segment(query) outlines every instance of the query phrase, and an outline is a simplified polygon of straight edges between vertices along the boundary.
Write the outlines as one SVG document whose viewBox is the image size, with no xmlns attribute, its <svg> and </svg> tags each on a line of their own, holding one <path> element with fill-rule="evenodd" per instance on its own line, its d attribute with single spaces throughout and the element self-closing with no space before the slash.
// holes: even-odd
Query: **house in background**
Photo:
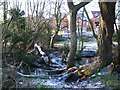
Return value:
<svg viewBox="0 0 120 90">
<path fill-rule="evenodd" d="M 78 27 L 81 32 L 81 26 L 82 28 L 83 33 L 84 32 L 90 31 L 91 33 L 92 30 L 90 28 L 87 16 L 84 14 L 83 21 L 82 23 L 82 11 L 81 13 L 81 11 L 79 12 L 78 13 L 76 17 L 77 21 L 76 19 L 76 26 L 77 24 L 76 28 L 76 32 L 78 32 Z M 60 32 L 59 30 L 58 35 L 64 36 L 65 34 L 67 38 L 68 33 L 70 36 L 70 16 L 69 15 L 67 16 L 62 20 L 61 25 Z M 91 18 L 90 19 L 93 25 L 94 29 L 96 33 L 98 32 L 98 28 L 100 20 L 99 21 L 100 15 L 100 11 L 92 11 L 89 13 L 87 14 L 91 14 Z M 51 18 L 51 25 L 53 29 L 53 31 L 52 29 L 53 33 L 56 28 L 56 22 L 54 18 Z M 83 24 L 83 28 L 82 25 L 82 24 Z"/>
<path fill-rule="evenodd" d="M 78 26 L 78 22 L 79 24 L 80 29 L 82 26 L 82 22 L 83 24 L 83 32 L 90 31 L 91 31 L 90 26 L 88 20 L 88 19 L 84 13 L 83 22 L 82 21 L 82 12 L 80 12 L 79 14 L 78 12 L 77 19 L 77 28 Z M 100 19 L 100 11 L 90 11 L 92 12 L 88 13 L 88 15 L 91 14 L 91 15 L 90 19 L 93 25 L 95 31 L 96 31 L 99 25 Z"/>
<path fill-rule="evenodd" d="M 93 17 L 89 19 L 93 22 L 92 23 L 95 30 L 97 27 L 98 25 L 99 27 L 100 17 L 100 11 L 91 11 L 91 12 L 93 16 Z"/>
<path fill-rule="evenodd" d="M 63 37 L 70 37 L 70 28 L 69 30 L 70 24 L 69 15 L 67 16 L 62 20 L 61 24 L 61 28 L 59 32 L 58 31 L 58 35 L 62 36 Z"/>
<path fill-rule="evenodd" d="M 68 17 L 67 16 L 62 20 L 61 25 L 61 31 L 63 31 L 65 33 L 69 33 L 68 27 L 69 27 Z"/>
<path fill-rule="evenodd" d="M 76 27 L 77 28 L 77 32 L 78 32 L 78 28 L 81 31 L 81 29 L 82 29 L 83 32 L 86 32 L 88 27 L 88 21 L 87 18 L 85 14 L 83 15 L 83 17 L 82 17 L 82 11 L 79 11 L 76 18 L 77 18 L 77 22 L 76 22 L 77 27 Z M 81 28 L 82 27 L 82 28 Z"/>
<path fill-rule="evenodd" d="M 68 30 L 69 26 L 69 22 L 68 17 L 67 15 L 61 22 L 60 27 L 60 32 L 59 30 L 58 35 L 62 36 L 64 34 L 69 33 L 70 30 Z M 56 26 L 57 22 L 56 24 L 56 19 L 53 17 L 49 18 L 49 19 L 52 31 L 52 34 L 55 33 L 56 29 L 57 29 Z M 63 14 L 65 15 L 64 12 Z"/>
</svg>

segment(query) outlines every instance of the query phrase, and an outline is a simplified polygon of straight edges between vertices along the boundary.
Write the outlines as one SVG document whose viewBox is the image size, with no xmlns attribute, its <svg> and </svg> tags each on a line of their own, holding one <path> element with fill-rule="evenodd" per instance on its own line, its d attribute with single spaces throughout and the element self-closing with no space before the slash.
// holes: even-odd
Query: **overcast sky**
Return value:
<svg viewBox="0 0 120 90">
<path fill-rule="evenodd" d="M 87 10 L 90 17 L 92 17 L 92 15 L 91 15 L 91 11 L 99 11 L 98 0 L 94 0 L 85 6 Z M 21 10 L 24 10 L 26 14 L 27 13 L 27 8 L 25 6 L 27 3 L 24 2 L 29 1 L 30 2 L 31 1 L 31 3 L 33 3 L 33 1 L 40 1 L 40 0 L 6 0 L 6 1 L 10 1 L 10 3 L 9 4 L 10 6 L 9 7 L 15 7 L 13 6 L 13 1 L 15 3 L 15 2 L 19 2 L 19 4 L 22 4 L 20 6 L 21 7 Z M 67 3 L 66 0 L 63 0 L 64 1 L 64 5 L 61 7 L 65 9 L 61 11 L 66 12 L 67 11 L 68 12 L 69 10 L 68 9 Z M 2 9 L 4 8 L 2 6 L 0 6 L 0 17 L 2 17 L 3 12 Z M 75 2 L 75 4 L 78 4 L 80 0 L 73 0 Z M 46 9 L 46 13 L 50 7 L 50 6 L 46 4 L 47 9 Z M 49 0 L 55 2 L 56 0 Z M 5 0 L 0 0 L 1 2 Z M 45 2 L 47 2 L 47 0 L 44 0 Z M 53 8 L 53 6 L 51 6 Z M 43 1 L 43 0 L 42 1 Z"/>
</svg>

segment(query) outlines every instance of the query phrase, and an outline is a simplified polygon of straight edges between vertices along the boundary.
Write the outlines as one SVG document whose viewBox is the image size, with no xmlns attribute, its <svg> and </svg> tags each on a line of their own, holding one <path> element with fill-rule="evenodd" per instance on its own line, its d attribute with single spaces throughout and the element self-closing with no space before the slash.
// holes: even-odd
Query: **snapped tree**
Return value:
<svg viewBox="0 0 120 90">
<path fill-rule="evenodd" d="M 99 57 L 97 57 L 97 60 L 89 65 L 87 65 L 79 66 L 77 69 L 77 67 L 71 70 L 74 71 L 74 74 L 79 76 L 82 80 L 83 79 L 99 71 L 108 65 L 111 64 L 112 60 L 113 62 L 112 53 L 112 38 L 114 31 L 115 15 L 115 8 L 116 0 L 113 2 L 109 2 L 109 0 L 100 0 L 99 5 L 101 13 L 100 25 L 100 29 L 98 35 L 98 47 Z M 72 34 L 76 33 L 72 30 L 71 30 L 72 32 L 71 34 L 72 36 L 71 38 L 75 38 L 73 37 L 74 36 L 76 35 L 72 35 Z M 73 62 L 70 63 L 72 64 L 69 64 L 69 66 L 73 65 Z M 72 41 L 71 44 L 75 46 L 75 43 L 74 45 Z M 75 56 L 70 54 L 72 57 L 74 57 Z M 71 29 L 74 29 L 73 28 L 71 25 Z M 72 59 L 72 60 L 69 61 L 72 61 L 73 61 L 73 58 Z M 71 17 L 72 19 L 74 18 L 72 17 Z M 75 47 L 74 50 L 75 52 Z M 69 2 L 68 4 L 70 4 Z M 75 27 L 74 28 L 75 30 Z"/>
</svg>

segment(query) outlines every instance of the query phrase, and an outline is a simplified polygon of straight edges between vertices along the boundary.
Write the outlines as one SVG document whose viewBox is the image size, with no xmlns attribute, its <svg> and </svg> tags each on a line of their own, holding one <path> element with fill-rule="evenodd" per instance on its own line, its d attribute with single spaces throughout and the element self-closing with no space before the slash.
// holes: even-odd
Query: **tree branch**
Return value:
<svg viewBox="0 0 120 90">
<path fill-rule="evenodd" d="M 75 4 L 75 8 L 78 12 L 79 9 L 83 7 L 87 4 L 91 2 L 93 0 L 86 0 L 88 1 L 84 0 L 83 1 L 76 5 Z"/>
<path fill-rule="evenodd" d="M 90 27 L 93 33 L 93 35 L 97 41 L 97 35 L 95 33 L 93 25 L 91 21 L 87 12 L 86 8 L 83 10 L 85 10 L 86 16 L 87 16 Z"/>
<path fill-rule="evenodd" d="M 68 6 L 71 11 L 74 7 L 73 0 L 67 0 Z"/>
</svg>

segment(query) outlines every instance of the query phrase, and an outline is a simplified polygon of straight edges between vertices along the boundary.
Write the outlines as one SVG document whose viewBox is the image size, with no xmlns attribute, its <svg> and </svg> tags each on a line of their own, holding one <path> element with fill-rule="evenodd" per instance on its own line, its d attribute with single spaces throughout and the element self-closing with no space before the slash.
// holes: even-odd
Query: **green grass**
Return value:
<svg viewBox="0 0 120 90">
<path fill-rule="evenodd" d="M 48 86 L 41 83 L 39 85 L 40 90 L 53 90 L 53 89 L 48 87 Z"/>
<path fill-rule="evenodd" d="M 95 81 L 99 81 L 103 82 L 104 85 L 112 87 L 116 87 L 120 86 L 120 82 L 117 77 L 116 77 L 113 75 L 96 75 L 96 76 L 91 78 L 91 80 Z"/>
<path fill-rule="evenodd" d="M 90 44 L 97 44 L 97 42 L 95 41 L 90 41 L 88 42 L 83 42 L 84 46 Z M 70 40 L 68 41 L 61 41 L 54 43 L 57 44 L 70 44 Z M 76 41 L 78 42 L 77 45 L 79 45 L 79 40 Z M 82 43 L 81 41 L 80 43 Z"/>
<path fill-rule="evenodd" d="M 97 49 L 97 42 L 95 41 L 90 41 L 88 42 L 83 42 L 83 46 L 95 46 L 96 48 L 94 49 Z M 70 41 L 62 41 L 54 43 L 56 44 L 60 45 L 59 44 L 63 46 L 67 44 L 68 45 L 70 45 Z M 82 42 L 80 42 L 80 46 L 79 45 L 79 41 L 77 41 L 77 49 L 78 51 L 81 45 Z"/>
<path fill-rule="evenodd" d="M 56 42 L 56 44 L 70 44 L 70 41 L 58 41 L 60 42 Z M 83 41 L 84 45 L 89 44 L 96 44 L 98 42 L 94 41 L 90 41 L 88 42 L 84 42 Z M 78 42 L 79 44 L 79 41 L 77 41 Z M 81 43 L 82 42 L 80 42 L 80 43 Z"/>
<path fill-rule="evenodd" d="M 105 77 L 103 78 L 104 80 L 105 85 L 108 86 L 113 86 L 111 87 L 116 86 L 120 86 L 120 82 L 117 78 L 113 76 L 108 76 L 110 77 Z"/>
</svg>

